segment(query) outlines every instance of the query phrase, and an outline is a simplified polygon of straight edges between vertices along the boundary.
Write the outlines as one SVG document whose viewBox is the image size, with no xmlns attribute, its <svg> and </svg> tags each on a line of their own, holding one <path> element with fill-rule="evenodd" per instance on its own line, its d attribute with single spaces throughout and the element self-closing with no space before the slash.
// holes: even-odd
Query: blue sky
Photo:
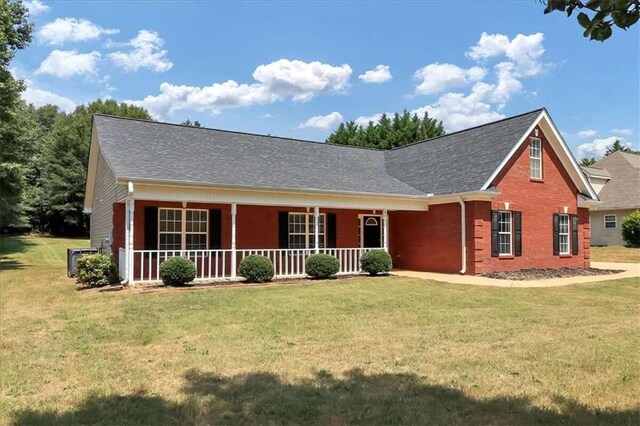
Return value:
<svg viewBox="0 0 640 426">
<path fill-rule="evenodd" d="M 27 1 L 37 30 L 32 44 L 17 55 L 12 65 L 14 74 L 26 80 L 29 87 L 22 97 L 37 105 L 52 101 L 67 109 L 103 96 L 144 106 L 160 121 L 198 120 L 207 127 L 271 134 L 321 141 L 344 119 L 365 122 L 381 113 L 408 110 L 441 118 L 449 132 L 546 106 L 577 157 L 597 155 L 616 136 L 637 149 L 640 117 L 639 96 L 640 42 L 638 26 L 626 32 L 615 30 L 612 38 L 603 43 L 585 40 L 575 20 L 559 13 L 542 15 L 543 5 L 534 0 L 509 1 L 355 2 L 132 2 Z"/>
</svg>

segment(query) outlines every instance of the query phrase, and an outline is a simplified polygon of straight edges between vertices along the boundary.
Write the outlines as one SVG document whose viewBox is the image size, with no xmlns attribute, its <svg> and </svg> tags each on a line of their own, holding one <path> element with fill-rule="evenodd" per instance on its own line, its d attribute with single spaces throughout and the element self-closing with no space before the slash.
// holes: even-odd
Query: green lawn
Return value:
<svg viewBox="0 0 640 426">
<path fill-rule="evenodd" d="M 640 262 L 640 248 L 635 248 L 620 246 L 591 246 L 591 260 L 597 262 L 612 262 L 635 263 Z"/>
<path fill-rule="evenodd" d="M 159 293 L 76 291 L 73 281 L 65 277 L 65 247 L 87 245 L 86 241 L 2 237 L 0 296 L 1 353 L 0 364 L 1 389 L 0 416 L 2 424 L 100 423 L 105 424 L 182 424 L 186 423 L 263 424 L 426 424 L 567 424 L 640 424 L 640 374 L 637 361 L 640 350 L 640 283 L 630 280 L 544 289 L 514 289 L 462 286 L 405 278 L 350 279 L 271 287 L 215 289 Z"/>
</svg>

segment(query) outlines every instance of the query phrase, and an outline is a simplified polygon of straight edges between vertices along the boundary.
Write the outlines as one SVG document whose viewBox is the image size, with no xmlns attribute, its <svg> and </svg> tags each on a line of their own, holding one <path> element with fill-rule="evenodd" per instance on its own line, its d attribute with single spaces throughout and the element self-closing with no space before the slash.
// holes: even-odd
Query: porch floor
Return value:
<svg viewBox="0 0 640 426">
<path fill-rule="evenodd" d="M 535 287 L 552 287 L 563 286 L 571 284 L 579 284 L 612 280 L 627 278 L 640 278 L 640 263 L 591 262 L 592 268 L 607 269 L 618 269 L 622 272 L 609 275 L 585 276 L 580 276 L 564 278 L 555 278 L 521 281 L 496 279 L 477 276 L 401 270 L 393 269 L 392 274 L 397 276 L 417 278 L 432 280 L 454 284 L 503 287 L 516 287 L 520 288 Z"/>
</svg>

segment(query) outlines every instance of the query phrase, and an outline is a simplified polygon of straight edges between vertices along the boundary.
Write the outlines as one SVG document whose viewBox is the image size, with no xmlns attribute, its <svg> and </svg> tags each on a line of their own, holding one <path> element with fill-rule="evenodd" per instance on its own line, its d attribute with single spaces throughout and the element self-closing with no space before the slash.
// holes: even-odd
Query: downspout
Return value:
<svg viewBox="0 0 640 426">
<path fill-rule="evenodd" d="M 461 253 L 461 263 L 462 266 L 459 274 L 464 275 L 466 272 L 466 265 L 467 261 L 466 248 L 466 208 L 465 203 L 461 197 L 459 197 L 459 201 L 461 208 L 461 248 L 462 246 Z"/>
<path fill-rule="evenodd" d="M 122 285 L 129 284 L 130 277 L 132 277 L 133 259 L 133 235 L 132 228 L 134 215 L 134 211 L 132 209 L 134 188 L 133 184 L 130 180 L 127 187 L 128 191 L 125 201 L 125 232 L 126 230 L 125 239 L 125 276 L 121 282 Z"/>
</svg>

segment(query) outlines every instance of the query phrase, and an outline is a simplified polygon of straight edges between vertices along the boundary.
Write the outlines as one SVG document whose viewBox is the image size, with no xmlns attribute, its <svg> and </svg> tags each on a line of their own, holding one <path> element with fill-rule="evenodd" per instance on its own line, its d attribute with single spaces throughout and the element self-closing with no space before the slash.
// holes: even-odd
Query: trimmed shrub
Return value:
<svg viewBox="0 0 640 426">
<path fill-rule="evenodd" d="M 270 259 L 261 255 L 250 255 L 244 258 L 243 258 L 239 266 L 238 273 L 240 276 L 244 277 L 246 282 L 251 283 L 261 283 L 271 281 L 275 273 L 273 265 Z"/>
<path fill-rule="evenodd" d="M 392 268 L 392 260 L 390 254 L 383 250 L 372 250 L 363 254 L 360 261 L 361 269 L 373 276 L 382 273 L 388 273 Z"/>
<path fill-rule="evenodd" d="M 338 273 L 340 268 L 340 263 L 337 258 L 328 254 L 324 254 L 315 254 L 311 255 L 306 259 L 305 264 L 306 273 L 310 276 L 316 278 L 327 278 Z"/>
<path fill-rule="evenodd" d="M 625 242 L 630 246 L 635 247 L 640 247 L 640 210 L 636 210 L 624 218 L 621 225 L 622 231 L 622 237 Z"/>
<path fill-rule="evenodd" d="M 75 275 L 76 273 L 77 282 L 87 287 L 98 287 L 118 282 L 117 269 L 115 264 L 111 256 L 98 254 L 79 257 L 77 261 Z"/>
<path fill-rule="evenodd" d="M 168 259 L 161 263 L 159 273 L 164 284 L 170 286 L 180 286 L 185 284 L 194 280 L 196 276 L 196 267 L 193 261 L 183 257 L 174 257 L 169 259 Z"/>
</svg>

